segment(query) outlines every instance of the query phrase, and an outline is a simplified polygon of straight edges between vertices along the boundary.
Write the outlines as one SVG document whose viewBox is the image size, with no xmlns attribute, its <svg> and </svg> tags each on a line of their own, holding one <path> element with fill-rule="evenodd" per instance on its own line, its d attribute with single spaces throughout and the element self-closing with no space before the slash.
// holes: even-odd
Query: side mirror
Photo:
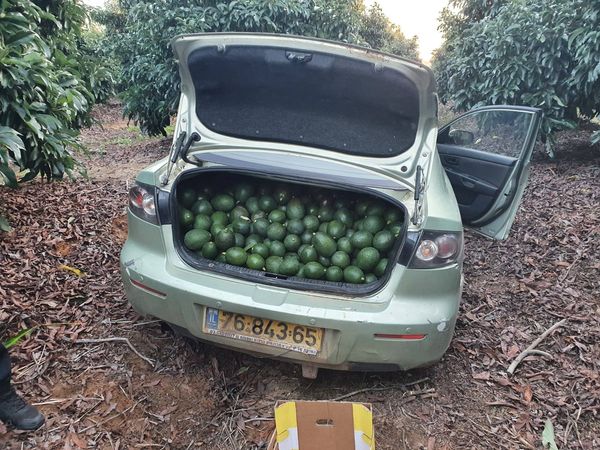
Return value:
<svg viewBox="0 0 600 450">
<path fill-rule="evenodd" d="M 468 145 L 472 144 L 475 140 L 475 135 L 471 132 L 465 130 L 454 129 L 450 130 L 448 135 L 453 144 L 458 145 Z"/>
</svg>

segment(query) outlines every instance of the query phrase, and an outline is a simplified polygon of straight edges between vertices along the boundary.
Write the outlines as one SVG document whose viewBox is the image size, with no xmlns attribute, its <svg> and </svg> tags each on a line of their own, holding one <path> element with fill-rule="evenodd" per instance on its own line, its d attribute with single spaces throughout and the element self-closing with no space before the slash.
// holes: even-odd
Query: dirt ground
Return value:
<svg viewBox="0 0 600 450">
<path fill-rule="evenodd" d="M 295 365 L 251 357 L 178 338 L 158 321 L 136 316 L 124 297 L 118 266 L 119 250 L 126 236 L 126 194 L 136 171 L 167 153 L 169 140 L 146 138 L 121 118 L 120 106 L 116 104 L 97 108 L 95 113 L 101 124 L 82 134 L 91 156 L 85 161 L 90 180 L 26 184 L 14 192 L 0 187 L 0 212 L 8 217 L 15 231 L 0 236 L 0 317 L 2 340 L 24 328 L 38 327 L 12 351 L 15 386 L 44 411 L 48 423 L 35 433 L 20 433 L 0 425 L 0 449 L 39 449 L 262 449 L 273 425 L 272 408 L 276 399 L 331 399 L 351 393 L 348 399 L 374 404 L 377 449 L 542 449 L 542 432 L 547 419 L 553 423 L 559 449 L 600 449 L 600 230 L 600 149 L 587 146 L 589 131 L 560 134 L 556 161 L 536 156 L 527 193 L 509 240 L 497 243 L 466 234 L 465 290 L 455 337 L 444 359 L 432 368 L 404 373 L 370 374 L 321 371 L 317 380 L 304 380 Z M 543 352 L 527 357 L 510 377 L 506 370 L 514 358 L 549 327 L 563 318 L 567 321 L 536 348 Z M 126 337 L 139 355 L 124 341 L 78 341 Z"/>
</svg>

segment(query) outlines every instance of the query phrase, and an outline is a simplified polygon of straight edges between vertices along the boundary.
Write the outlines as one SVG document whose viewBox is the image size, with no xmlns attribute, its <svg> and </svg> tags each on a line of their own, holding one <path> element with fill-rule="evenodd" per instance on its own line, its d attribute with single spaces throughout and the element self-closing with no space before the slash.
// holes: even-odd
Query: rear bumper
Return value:
<svg viewBox="0 0 600 450">
<path fill-rule="evenodd" d="M 335 369 L 379 370 L 396 368 L 404 370 L 431 364 L 440 359 L 448 347 L 453 334 L 462 287 L 460 267 L 456 265 L 434 270 L 411 270 L 397 265 L 384 289 L 360 301 L 347 299 L 324 293 L 296 291 L 229 278 L 215 273 L 197 271 L 185 265 L 174 252 L 165 251 L 165 246 L 129 238 L 121 252 L 121 268 L 127 297 L 135 310 L 141 314 L 158 318 L 185 330 L 193 336 L 207 342 L 253 354 Z M 326 329 L 321 352 L 315 356 L 209 334 L 202 332 L 205 311 L 207 307 L 258 317 Z M 376 334 L 426 334 L 422 340 L 376 339 Z M 129 235 L 140 236 L 149 235 L 139 230 Z M 163 230 L 163 239 L 170 239 L 168 230 Z M 160 251 L 152 252 L 152 248 L 162 247 Z M 141 228 L 154 225 L 137 224 Z"/>
</svg>

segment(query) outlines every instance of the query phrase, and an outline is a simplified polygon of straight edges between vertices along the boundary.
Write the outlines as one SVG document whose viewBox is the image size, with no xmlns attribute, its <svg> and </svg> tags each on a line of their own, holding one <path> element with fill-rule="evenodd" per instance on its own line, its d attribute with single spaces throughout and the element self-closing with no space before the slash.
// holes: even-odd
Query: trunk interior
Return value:
<svg viewBox="0 0 600 450">
<path fill-rule="evenodd" d="M 299 290 L 329 292 L 351 296 L 362 296 L 375 292 L 386 283 L 396 263 L 406 236 L 406 211 L 403 205 L 379 193 L 366 193 L 344 186 L 326 182 L 316 183 L 269 174 L 258 174 L 219 168 L 186 171 L 175 182 L 170 204 L 175 248 L 186 263 L 199 270 L 217 272 L 240 279 Z"/>
</svg>

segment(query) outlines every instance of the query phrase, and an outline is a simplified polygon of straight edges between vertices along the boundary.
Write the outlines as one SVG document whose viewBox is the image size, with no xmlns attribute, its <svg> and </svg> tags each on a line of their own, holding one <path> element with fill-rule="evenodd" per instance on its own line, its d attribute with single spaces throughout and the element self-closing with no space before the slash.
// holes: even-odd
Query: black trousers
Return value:
<svg viewBox="0 0 600 450">
<path fill-rule="evenodd" d="M 11 374 L 10 359 L 7 349 L 0 343 L 0 395 L 6 392 L 10 389 L 10 378 Z"/>
</svg>

